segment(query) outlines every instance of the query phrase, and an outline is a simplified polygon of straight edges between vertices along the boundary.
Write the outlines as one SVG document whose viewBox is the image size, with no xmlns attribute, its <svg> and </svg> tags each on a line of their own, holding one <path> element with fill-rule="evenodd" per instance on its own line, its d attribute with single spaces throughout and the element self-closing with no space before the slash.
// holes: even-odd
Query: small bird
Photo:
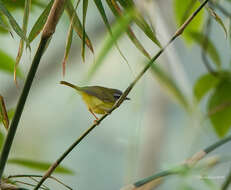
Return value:
<svg viewBox="0 0 231 190">
<path fill-rule="evenodd" d="M 115 103 L 120 97 L 122 94 L 122 92 L 120 90 L 109 88 L 104 87 L 100 86 L 87 86 L 81 87 L 77 86 L 65 81 L 60 81 L 60 84 L 62 84 L 70 87 L 75 89 L 82 97 L 88 108 L 88 109 L 93 115 L 96 119 L 97 122 L 98 118 L 95 114 L 105 114 L 112 108 Z M 126 100 L 130 100 L 130 98 L 126 98 Z"/>
</svg>

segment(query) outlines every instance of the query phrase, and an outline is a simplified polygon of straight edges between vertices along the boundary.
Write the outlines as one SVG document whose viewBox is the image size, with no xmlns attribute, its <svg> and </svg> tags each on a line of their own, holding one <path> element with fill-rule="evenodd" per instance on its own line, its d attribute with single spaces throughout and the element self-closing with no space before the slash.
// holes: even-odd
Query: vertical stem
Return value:
<svg viewBox="0 0 231 190">
<path fill-rule="evenodd" d="M 26 79 L 26 81 L 21 95 L 17 105 L 15 113 L 8 132 L 1 154 L 0 159 L 0 179 L 1 179 L 6 163 L 9 153 L 18 125 L 25 103 L 31 87 L 36 72 L 41 58 L 47 42 L 48 40 L 48 38 L 42 38 L 41 40 L 35 56 L 32 63 L 30 70 Z"/>
</svg>

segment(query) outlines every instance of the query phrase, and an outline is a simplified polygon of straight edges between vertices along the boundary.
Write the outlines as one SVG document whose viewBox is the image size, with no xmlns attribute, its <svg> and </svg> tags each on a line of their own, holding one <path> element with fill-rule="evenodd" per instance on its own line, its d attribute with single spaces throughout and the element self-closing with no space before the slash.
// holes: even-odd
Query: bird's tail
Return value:
<svg viewBox="0 0 231 190">
<path fill-rule="evenodd" d="M 60 81 L 60 84 L 62 84 L 70 87 L 75 89 L 79 91 L 81 91 L 81 87 L 79 87 L 68 82 L 64 81 Z"/>
</svg>

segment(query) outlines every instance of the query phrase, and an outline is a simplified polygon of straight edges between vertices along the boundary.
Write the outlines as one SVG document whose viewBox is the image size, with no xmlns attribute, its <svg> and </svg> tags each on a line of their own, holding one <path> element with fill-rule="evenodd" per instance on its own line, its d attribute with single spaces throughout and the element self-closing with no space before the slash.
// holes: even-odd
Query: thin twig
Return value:
<svg viewBox="0 0 231 190">
<path fill-rule="evenodd" d="M 222 185 L 222 186 L 221 190 L 227 190 L 231 182 L 231 168 L 229 172 L 229 173 L 226 179 Z"/>
<path fill-rule="evenodd" d="M 40 181 L 38 180 L 33 177 L 29 177 L 32 181 L 36 182 L 36 184 Z M 48 188 L 47 186 L 43 184 L 41 187 L 45 187 L 44 188 L 49 190 L 49 186 Z"/>
<path fill-rule="evenodd" d="M 28 183 L 27 182 L 19 181 L 18 180 L 13 182 L 17 183 L 30 186 L 33 187 L 36 185 Z M 46 190 L 50 190 L 49 189 L 42 187 L 40 187 L 40 189 Z"/>
<path fill-rule="evenodd" d="M 32 174 L 34 175 L 25 174 L 21 174 L 19 175 L 11 175 L 6 178 L 6 179 L 17 178 L 29 178 L 27 177 L 32 178 L 30 177 L 37 178 L 41 178 L 44 176 L 40 175 L 36 175 Z M 61 181 L 55 177 L 53 176 L 49 176 L 49 178 L 64 186 L 65 187 L 70 190 L 74 190 L 72 188 Z"/>
<path fill-rule="evenodd" d="M 159 172 L 153 175 L 138 181 L 123 188 L 120 190 L 132 190 L 148 184 L 148 183 L 152 183 L 156 181 L 160 182 L 159 180 L 163 177 L 171 175 L 175 175 L 180 173 L 186 169 L 189 169 L 193 167 L 196 163 L 202 159 L 208 154 L 215 150 L 217 148 L 221 146 L 230 141 L 231 141 L 231 135 L 217 142 L 198 152 L 188 159 L 182 164 L 176 167 L 166 170 Z M 226 189 L 221 189 L 224 190 Z M 230 177 L 231 179 L 231 176 Z"/>
<path fill-rule="evenodd" d="M 63 154 L 52 164 L 36 187 L 35 186 L 34 190 L 38 190 L 38 189 L 43 183 L 54 171 L 57 167 L 70 152 L 99 124 L 110 114 L 121 105 L 127 96 L 139 80 L 151 66 L 155 61 L 164 51 L 178 36 L 180 36 L 188 25 L 200 11 L 207 3 L 210 0 L 205 0 L 200 6 L 182 25 L 175 33 L 166 45 L 162 48 L 159 51 L 149 62 L 135 79 L 128 87 L 120 97 L 113 107 L 108 113 L 104 115 L 95 123 L 82 134 Z"/>
<path fill-rule="evenodd" d="M 211 1 L 209 4 L 213 5 L 211 6 L 214 7 L 220 11 L 226 16 L 231 18 L 231 13 L 227 11 L 224 7 L 222 7 L 219 3 Z"/>
<path fill-rule="evenodd" d="M 62 14 L 64 5 L 66 0 L 56 0 L 53 5 L 49 15 L 46 23 L 44 27 L 41 39 L 36 53 L 32 62 L 32 64 L 29 72 L 27 76 L 25 84 L 17 105 L 15 113 L 12 121 L 5 141 L 3 147 L 0 158 L 0 180 L 2 177 L 3 173 L 8 157 L 14 138 L 24 107 L 26 101 L 32 84 L 34 78 L 41 58 L 51 37 L 55 31 L 56 26 L 61 15 Z"/>
</svg>

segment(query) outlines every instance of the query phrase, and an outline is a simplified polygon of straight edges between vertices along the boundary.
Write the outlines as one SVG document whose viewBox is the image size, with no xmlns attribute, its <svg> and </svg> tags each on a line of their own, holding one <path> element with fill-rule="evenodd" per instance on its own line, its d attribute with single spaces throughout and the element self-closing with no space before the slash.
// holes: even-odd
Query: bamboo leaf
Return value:
<svg viewBox="0 0 231 190">
<path fill-rule="evenodd" d="M 9 73 L 13 73 L 14 71 L 15 60 L 8 55 L 4 52 L 1 49 L 0 52 L 0 72 L 1 70 Z M 17 76 L 21 78 L 23 77 L 23 76 L 20 70 L 18 68 L 17 71 Z"/>
<path fill-rule="evenodd" d="M 8 130 L 9 126 L 9 120 L 6 107 L 5 104 L 4 99 L 0 94 L 0 120 L 3 124 L 6 130 Z"/>
<path fill-rule="evenodd" d="M 193 0 L 184 0 L 186 1 L 178 0 L 174 0 L 173 3 L 174 7 L 174 11 L 177 25 L 179 26 L 187 19 L 189 15 L 193 13 L 200 4 L 200 2 Z M 183 34 L 183 36 L 186 41 L 186 42 L 191 43 L 193 42 L 192 35 L 191 37 L 190 32 L 200 32 L 203 26 L 204 10 L 201 10 L 199 14 L 194 18 L 186 28 Z"/>
<path fill-rule="evenodd" d="M 63 68 L 63 76 L 65 76 L 65 71 L 67 60 L 68 59 L 71 47 L 73 35 L 73 19 L 72 19 L 70 24 L 67 37 L 65 51 L 63 60 L 62 64 Z"/>
<path fill-rule="evenodd" d="M 74 15 L 73 19 L 74 25 L 73 27 L 77 34 L 79 35 L 80 39 L 83 39 L 83 27 L 78 16 L 75 11 L 73 5 L 70 0 L 67 0 L 65 9 L 71 21 L 73 13 Z M 91 51 L 94 52 L 92 44 L 87 34 L 86 33 L 85 42 L 86 44 Z"/>
<path fill-rule="evenodd" d="M 219 16 L 220 15 L 217 15 L 215 11 L 209 7 L 209 11 L 213 17 L 216 21 L 222 28 L 224 31 L 226 39 L 228 35 L 228 34 L 227 30 L 222 20 Z"/>
<path fill-rule="evenodd" d="M 161 45 L 154 32 L 145 20 L 142 15 L 138 12 L 137 16 L 135 17 L 134 21 L 141 30 L 145 33 L 147 37 L 153 41 L 154 43 L 160 47 L 161 47 Z M 119 2 L 124 9 L 126 9 L 134 7 L 134 3 L 133 1 L 129 1 L 119 0 Z"/>
<path fill-rule="evenodd" d="M 84 62 L 85 59 L 85 42 L 86 36 L 85 29 L 86 21 L 86 17 L 88 5 L 88 0 L 84 0 L 83 3 L 83 32 L 82 37 L 83 35 L 82 42 L 82 58 Z"/>
<path fill-rule="evenodd" d="M 129 38 L 131 40 L 138 50 L 140 50 L 143 54 L 144 55 L 149 59 L 151 59 L 151 57 L 137 38 L 134 33 L 130 27 L 128 27 L 127 31 L 126 31 Z M 116 5 L 116 1 L 107 0 L 107 3 L 114 15 L 118 18 L 122 15 L 122 12 L 119 7 L 117 3 Z"/>
<path fill-rule="evenodd" d="M 14 18 L 6 8 L 3 3 L 2 0 L 0 0 L 0 12 L 7 17 L 8 20 L 10 24 L 13 29 L 20 37 L 20 38 L 24 40 L 28 45 L 29 47 L 29 43 L 28 40 L 24 34 L 22 30 Z"/>
<path fill-rule="evenodd" d="M 36 38 L 43 28 L 45 24 L 51 8 L 53 4 L 53 2 L 55 1 L 51 0 L 47 5 L 46 7 L 36 21 L 31 30 L 29 35 L 28 39 L 30 43 Z"/>
<path fill-rule="evenodd" d="M 159 82 L 161 86 L 161 87 L 165 88 L 168 94 L 181 105 L 185 108 L 185 110 L 189 111 L 189 104 L 179 88 L 175 82 L 170 76 L 169 78 L 169 74 L 168 74 L 156 64 L 152 64 L 151 68 L 151 72 L 153 75 Z"/>
<path fill-rule="evenodd" d="M 52 163 L 46 162 L 35 161 L 24 159 L 12 158 L 14 159 L 10 159 L 9 158 L 8 163 L 13 164 L 19 165 L 24 167 L 32 169 L 41 171 L 45 171 L 49 168 Z M 56 170 L 55 171 L 56 173 L 67 174 L 72 175 L 74 172 L 71 170 L 67 168 L 62 166 L 58 166 Z"/>
<path fill-rule="evenodd" d="M 111 33 L 111 28 L 108 20 L 104 9 L 102 3 L 102 1 L 100 0 L 94 0 L 94 2 L 99 11 L 102 18 L 109 32 Z"/>
<path fill-rule="evenodd" d="M 214 44 L 213 43 L 208 37 L 201 33 L 194 32 L 190 32 L 191 38 L 195 40 L 198 44 L 199 46 L 200 44 L 201 48 L 204 48 L 205 47 L 204 44 L 205 40 L 207 42 L 206 47 L 204 50 L 205 50 L 205 51 L 210 57 L 219 69 L 221 65 L 221 62 L 219 54 Z"/>
<path fill-rule="evenodd" d="M 8 32 L 9 31 L 10 32 L 9 26 L 5 23 L 1 16 L 0 17 L 0 32 Z"/>
<path fill-rule="evenodd" d="M 216 87 L 219 83 L 221 79 L 220 77 L 217 77 L 209 73 L 207 74 L 205 74 L 200 77 L 196 82 L 194 86 L 194 95 L 198 102 L 211 90 Z"/>
<path fill-rule="evenodd" d="M 216 133 L 219 137 L 223 137 L 227 134 L 230 129 L 231 125 L 231 116 L 230 118 L 231 112 L 231 84 L 230 80 L 223 80 L 217 87 L 214 92 L 209 99 L 207 109 L 210 120 Z"/>
<path fill-rule="evenodd" d="M 97 7 L 104 22 L 110 34 L 113 35 L 111 29 L 111 27 L 107 18 L 105 11 L 103 7 L 102 2 L 101 0 L 94 0 L 94 1 L 96 5 L 96 7 Z M 117 43 L 115 45 L 118 50 L 118 51 L 121 56 L 125 61 L 128 65 L 129 65 L 127 60 L 125 56 L 124 56 Z"/>
<path fill-rule="evenodd" d="M 31 2 L 31 0 L 25 0 L 24 16 L 23 19 L 23 27 L 22 27 L 25 37 L 27 33 L 27 29 L 29 17 Z M 18 52 L 16 59 L 14 70 L 14 80 L 16 83 L 17 86 L 17 81 L 16 76 L 17 72 L 17 68 L 22 56 L 24 47 L 24 42 L 22 38 L 20 41 Z"/>
<path fill-rule="evenodd" d="M 221 27 L 224 31 L 225 35 L 226 39 L 228 35 L 228 34 L 227 30 L 222 20 L 219 16 L 213 9 L 213 8 L 208 5 L 210 4 L 207 4 L 206 7 L 206 9 L 208 12 L 215 20 Z M 198 0 L 202 3 L 204 1 L 200 0 Z"/>
<path fill-rule="evenodd" d="M 88 76 L 87 77 L 88 79 L 93 76 L 93 75 L 100 66 L 102 63 L 107 54 L 119 38 L 125 33 L 128 28 L 130 23 L 133 21 L 135 14 L 134 10 L 133 9 L 128 11 L 121 16 L 112 27 L 112 30 L 113 36 L 112 36 L 109 34 L 106 38 L 100 51 L 98 57 L 97 55 L 96 61 L 89 70 Z"/>
</svg>

